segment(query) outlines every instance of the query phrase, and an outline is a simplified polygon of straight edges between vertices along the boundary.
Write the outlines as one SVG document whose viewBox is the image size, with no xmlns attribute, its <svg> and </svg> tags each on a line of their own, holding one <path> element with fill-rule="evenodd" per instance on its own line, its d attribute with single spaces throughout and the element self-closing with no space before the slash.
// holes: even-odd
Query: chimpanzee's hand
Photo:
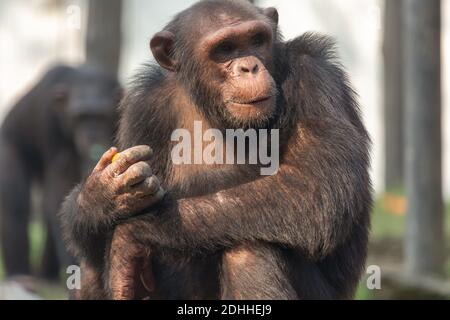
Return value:
<svg viewBox="0 0 450 320">
<path fill-rule="evenodd" d="M 128 218 L 153 205 L 161 200 L 164 196 L 164 192 L 157 177 L 152 174 L 152 170 L 147 162 L 150 158 L 152 154 L 152 148 L 143 145 L 130 148 L 124 151 L 119 154 L 116 161 L 112 162 L 113 157 L 118 153 L 117 148 L 112 148 L 104 154 L 85 183 L 80 193 L 78 201 L 81 211 L 96 215 L 98 218 L 107 220 L 121 218 Z"/>
</svg>

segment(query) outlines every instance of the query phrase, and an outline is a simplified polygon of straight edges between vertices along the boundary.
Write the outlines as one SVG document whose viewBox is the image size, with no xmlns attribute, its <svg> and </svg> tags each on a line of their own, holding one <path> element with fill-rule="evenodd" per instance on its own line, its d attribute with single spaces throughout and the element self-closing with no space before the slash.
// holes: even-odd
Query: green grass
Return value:
<svg viewBox="0 0 450 320">
<path fill-rule="evenodd" d="M 394 215 L 389 213 L 385 211 L 383 207 L 382 200 L 378 199 L 375 203 L 371 221 L 372 222 L 371 233 L 372 238 L 376 239 L 379 238 L 400 238 L 404 234 L 405 228 L 405 216 Z"/>
<path fill-rule="evenodd" d="M 4 278 L 5 274 L 4 273 L 4 268 L 2 260 L 2 256 L 0 254 L 0 280 Z"/>
<path fill-rule="evenodd" d="M 62 285 L 54 284 L 43 283 L 37 288 L 36 293 L 38 296 L 45 300 L 66 300 L 67 298 L 67 292 Z"/>
<path fill-rule="evenodd" d="M 354 299 L 357 300 L 369 300 L 373 299 L 373 291 L 369 290 L 366 285 L 366 281 L 364 280 L 362 280 L 359 285 L 356 292 Z"/>
<path fill-rule="evenodd" d="M 397 215 L 389 213 L 383 208 L 383 200 L 380 198 L 375 201 L 374 208 L 371 221 L 372 221 L 372 232 L 371 236 L 372 240 L 380 239 L 385 238 L 396 238 L 401 239 L 405 233 L 406 223 L 406 215 Z M 445 234 L 450 238 L 450 203 L 445 206 Z M 398 191 L 393 194 L 402 195 Z"/>
<path fill-rule="evenodd" d="M 34 222 L 29 225 L 30 247 L 30 260 L 33 267 L 35 270 L 39 266 L 41 257 L 43 253 L 46 234 L 46 232 L 40 223 Z"/>
</svg>

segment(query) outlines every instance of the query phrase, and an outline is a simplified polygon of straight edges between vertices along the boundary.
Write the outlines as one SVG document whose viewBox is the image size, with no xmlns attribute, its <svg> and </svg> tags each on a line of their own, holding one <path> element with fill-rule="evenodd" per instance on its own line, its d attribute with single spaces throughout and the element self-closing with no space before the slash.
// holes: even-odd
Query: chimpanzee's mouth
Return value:
<svg viewBox="0 0 450 320">
<path fill-rule="evenodd" d="M 230 101 L 227 106 L 228 111 L 235 117 L 242 119 L 251 119 L 268 116 L 273 110 L 275 105 L 275 96 L 262 96 L 262 97 L 244 101 L 240 100 Z"/>
<path fill-rule="evenodd" d="M 259 98 L 257 99 L 249 102 L 246 104 L 255 104 L 267 101 L 271 99 L 272 97 L 273 96 L 269 96 L 265 97 Z"/>
<path fill-rule="evenodd" d="M 262 96 L 264 97 L 257 98 L 253 100 L 245 101 L 233 101 L 234 104 L 237 104 L 243 106 L 257 106 L 257 105 L 268 101 L 274 97 L 272 96 Z"/>
</svg>

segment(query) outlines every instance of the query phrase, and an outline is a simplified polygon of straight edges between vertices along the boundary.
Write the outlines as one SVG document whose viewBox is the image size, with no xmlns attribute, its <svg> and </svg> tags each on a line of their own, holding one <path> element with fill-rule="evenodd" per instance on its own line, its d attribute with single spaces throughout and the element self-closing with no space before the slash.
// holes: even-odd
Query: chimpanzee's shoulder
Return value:
<svg viewBox="0 0 450 320">
<path fill-rule="evenodd" d="M 140 68 L 130 80 L 127 86 L 126 94 L 120 105 L 120 109 L 122 113 L 129 111 L 132 112 L 137 108 L 148 108 L 149 104 L 144 102 L 149 101 L 149 98 L 155 97 L 160 95 L 161 90 L 160 90 L 163 85 L 165 76 L 161 68 L 157 65 L 153 63 L 146 63 Z"/>
<path fill-rule="evenodd" d="M 290 59 L 295 59 L 303 56 L 307 56 L 323 60 L 333 61 L 337 59 L 337 50 L 336 41 L 332 37 L 325 35 L 317 33 L 312 32 L 308 32 L 292 40 L 286 42 L 286 50 L 287 54 Z"/>
<path fill-rule="evenodd" d="M 164 78 L 164 74 L 162 68 L 158 65 L 152 62 L 150 62 L 142 65 L 142 66 L 131 79 L 129 84 L 130 92 L 139 93 L 145 93 L 157 86 L 159 86 Z"/>
<path fill-rule="evenodd" d="M 119 107 L 120 117 L 119 127 L 117 135 L 118 146 L 122 149 L 135 145 L 152 143 L 151 138 L 161 133 L 156 134 L 154 130 L 161 130 L 161 126 L 166 123 L 170 108 L 170 92 L 167 83 L 169 83 L 167 74 L 162 68 L 155 64 L 150 63 L 142 66 L 131 80 L 128 86 L 127 92 L 121 102 Z"/>
<path fill-rule="evenodd" d="M 328 83 L 328 87 L 333 88 L 338 91 L 343 90 L 343 88 L 350 93 L 354 92 L 350 83 L 348 74 L 337 53 L 337 46 L 335 40 L 330 36 L 309 32 L 285 43 L 285 56 L 294 79 L 317 79 L 314 81 L 324 82 Z"/>
</svg>

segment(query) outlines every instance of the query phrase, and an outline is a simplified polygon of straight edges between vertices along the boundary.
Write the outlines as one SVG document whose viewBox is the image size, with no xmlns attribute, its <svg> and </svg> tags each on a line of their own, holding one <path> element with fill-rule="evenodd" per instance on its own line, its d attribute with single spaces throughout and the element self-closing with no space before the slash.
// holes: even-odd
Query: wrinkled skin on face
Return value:
<svg viewBox="0 0 450 320">
<path fill-rule="evenodd" d="M 270 73 L 272 48 L 272 30 L 269 24 L 259 21 L 249 21 L 221 29 L 205 37 L 201 42 L 199 55 L 211 68 L 214 79 L 221 91 L 225 106 L 232 116 L 240 120 L 251 120 L 255 118 L 264 117 L 272 113 L 275 105 L 276 86 Z"/>
<path fill-rule="evenodd" d="M 199 107 L 208 110 L 204 112 L 219 114 L 229 122 L 231 126 L 251 126 L 266 121 L 273 115 L 276 105 L 277 90 L 273 75 L 273 64 L 274 44 L 276 36 L 276 25 L 278 21 L 278 15 L 276 9 L 270 8 L 262 12 L 260 19 L 238 19 L 225 12 L 215 16 L 216 20 L 205 29 L 201 21 L 191 27 L 191 33 L 200 35 L 193 45 L 193 51 L 189 57 L 190 61 L 183 61 L 183 57 L 179 58 L 170 53 L 176 50 L 177 42 L 175 35 L 171 32 L 166 30 L 155 35 L 150 44 L 153 54 L 160 65 L 170 71 L 176 71 L 179 77 L 187 82 L 187 87 Z M 195 92 L 202 92 L 201 96 Z"/>
</svg>

